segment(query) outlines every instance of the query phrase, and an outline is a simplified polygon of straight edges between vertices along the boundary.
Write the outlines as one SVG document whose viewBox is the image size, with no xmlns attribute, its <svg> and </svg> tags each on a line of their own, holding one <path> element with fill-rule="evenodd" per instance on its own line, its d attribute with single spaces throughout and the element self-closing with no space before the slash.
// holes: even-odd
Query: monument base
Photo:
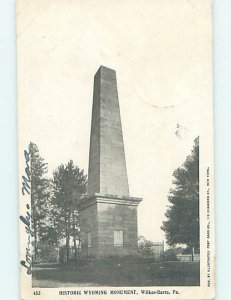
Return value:
<svg viewBox="0 0 231 300">
<path fill-rule="evenodd" d="M 141 198 L 127 197 L 119 197 L 112 195 L 105 195 L 95 194 L 95 195 L 86 199 L 79 204 L 79 212 L 81 232 L 81 256 L 86 257 L 124 256 L 130 255 L 133 256 L 137 255 L 138 246 L 137 229 L 137 207 L 141 200 Z"/>
</svg>

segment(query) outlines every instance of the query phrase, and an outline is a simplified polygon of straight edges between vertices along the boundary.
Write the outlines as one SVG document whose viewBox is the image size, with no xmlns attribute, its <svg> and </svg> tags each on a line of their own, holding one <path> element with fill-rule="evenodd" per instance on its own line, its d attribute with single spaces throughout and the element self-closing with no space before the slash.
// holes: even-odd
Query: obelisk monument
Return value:
<svg viewBox="0 0 231 300">
<path fill-rule="evenodd" d="M 129 191 L 123 137 L 117 88 L 116 73 L 114 70 L 101 66 L 95 75 L 94 80 L 94 86 L 91 129 L 89 162 L 88 177 L 87 198 L 80 203 L 79 207 L 81 238 L 81 254 L 84 256 L 91 256 L 95 257 L 106 256 L 112 256 L 137 255 L 137 207 L 142 198 L 129 197 Z"/>
</svg>

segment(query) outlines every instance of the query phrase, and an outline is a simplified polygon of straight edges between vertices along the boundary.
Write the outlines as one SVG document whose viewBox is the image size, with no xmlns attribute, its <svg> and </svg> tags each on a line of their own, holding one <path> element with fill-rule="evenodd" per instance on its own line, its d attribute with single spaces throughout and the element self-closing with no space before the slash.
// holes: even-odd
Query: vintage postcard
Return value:
<svg viewBox="0 0 231 300">
<path fill-rule="evenodd" d="M 17 0 L 17 46 L 19 197 L 20 266 L 21 300 L 76 299 L 180 299 L 215 299 L 214 179 L 212 67 L 212 45 L 211 0 Z"/>
</svg>

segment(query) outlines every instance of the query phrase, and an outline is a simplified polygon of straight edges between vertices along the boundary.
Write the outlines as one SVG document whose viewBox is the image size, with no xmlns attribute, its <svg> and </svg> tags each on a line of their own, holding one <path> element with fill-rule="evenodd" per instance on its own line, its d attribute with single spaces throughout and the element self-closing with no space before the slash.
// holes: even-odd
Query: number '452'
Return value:
<svg viewBox="0 0 231 300">
<path fill-rule="evenodd" d="M 36 295 L 40 295 L 42 293 L 39 291 L 34 291 L 33 294 Z"/>
</svg>

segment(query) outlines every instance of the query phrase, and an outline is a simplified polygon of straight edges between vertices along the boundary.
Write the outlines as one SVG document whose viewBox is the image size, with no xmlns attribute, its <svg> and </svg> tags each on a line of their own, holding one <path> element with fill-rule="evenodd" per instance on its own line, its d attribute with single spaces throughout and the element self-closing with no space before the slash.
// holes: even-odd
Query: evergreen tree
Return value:
<svg viewBox="0 0 231 300">
<path fill-rule="evenodd" d="M 54 196 L 53 200 L 54 214 L 54 220 L 59 239 L 65 238 L 66 242 L 66 246 L 67 260 L 69 260 L 70 239 L 73 238 L 73 241 L 75 249 L 75 259 L 77 255 L 77 240 L 79 240 L 79 220 L 78 215 L 77 202 L 85 195 L 87 182 L 86 175 L 84 175 L 84 170 L 80 170 L 79 167 L 75 166 L 71 159 L 66 165 L 61 164 L 54 172 L 53 174 Z"/>
<path fill-rule="evenodd" d="M 49 188 L 48 181 L 44 176 L 47 172 L 47 165 L 44 160 L 39 154 L 39 150 L 36 144 L 30 142 L 29 147 L 30 158 L 31 168 L 31 217 L 32 227 L 34 242 L 34 259 L 36 260 L 38 257 L 38 242 L 42 235 L 43 229 L 45 225 L 46 212 L 47 204 L 49 196 Z"/>
<path fill-rule="evenodd" d="M 165 231 L 167 242 L 170 246 L 174 246 L 177 244 L 184 244 L 191 248 L 193 254 L 194 248 L 199 248 L 199 137 L 194 141 L 195 143 L 191 155 L 189 155 L 183 165 L 174 171 L 173 175 L 174 177 L 173 183 L 176 187 L 170 190 L 168 197 L 170 204 L 166 213 L 167 221 L 163 222 L 161 229 Z"/>
</svg>

